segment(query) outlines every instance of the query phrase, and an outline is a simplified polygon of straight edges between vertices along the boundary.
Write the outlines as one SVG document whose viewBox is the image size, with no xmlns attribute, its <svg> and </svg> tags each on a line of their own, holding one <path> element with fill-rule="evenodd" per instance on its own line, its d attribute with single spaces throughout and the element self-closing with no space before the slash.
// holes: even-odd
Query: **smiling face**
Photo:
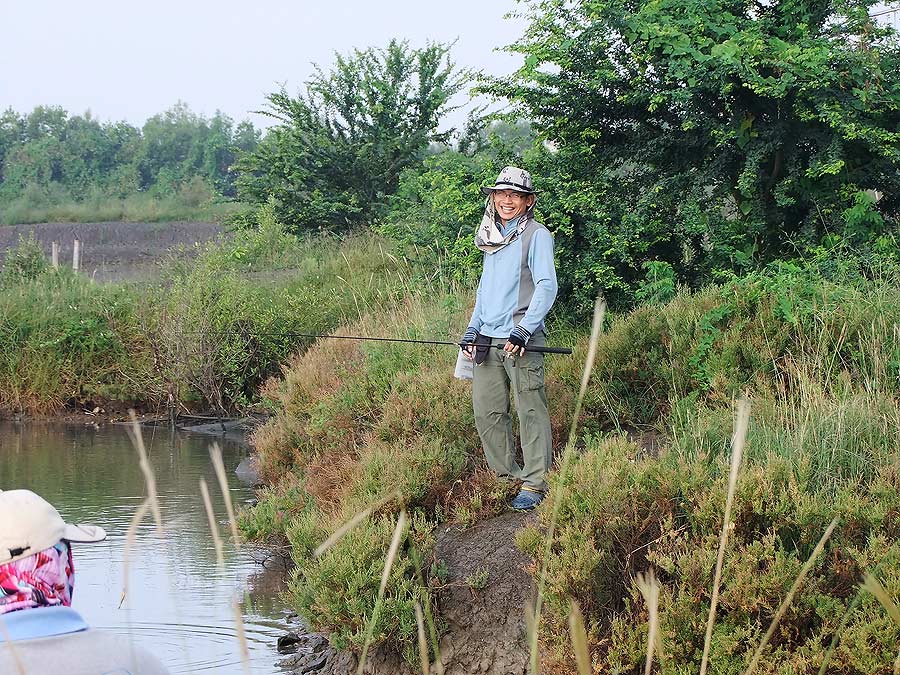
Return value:
<svg viewBox="0 0 900 675">
<path fill-rule="evenodd" d="M 509 221 L 523 215 L 534 203 L 536 197 L 532 194 L 528 194 L 512 190 L 494 190 L 493 194 L 494 206 L 502 224 L 506 225 Z"/>
</svg>

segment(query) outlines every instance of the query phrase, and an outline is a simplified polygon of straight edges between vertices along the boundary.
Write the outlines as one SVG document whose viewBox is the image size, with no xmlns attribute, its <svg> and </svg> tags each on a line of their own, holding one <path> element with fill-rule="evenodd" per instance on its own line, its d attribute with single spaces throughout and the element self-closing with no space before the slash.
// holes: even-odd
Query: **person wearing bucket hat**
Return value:
<svg viewBox="0 0 900 675">
<path fill-rule="evenodd" d="M 75 568 L 71 544 L 94 543 L 107 538 L 103 527 L 67 524 L 52 505 L 31 490 L 18 489 L 0 492 L 0 673 L 25 672 L 29 673 L 62 672 L 73 675 L 111 672 L 156 675 L 168 672 L 155 657 L 118 636 L 90 628 L 78 612 L 71 608 Z"/>
<path fill-rule="evenodd" d="M 540 503 L 547 488 L 546 474 L 552 464 L 552 441 L 550 419 L 544 385 L 543 354 L 529 351 L 528 346 L 545 346 L 544 320 L 555 300 L 558 288 L 554 260 L 552 234 L 533 217 L 537 194 L 530 174 L 524 169 L 507 165 L 499 174 L 493 185 L 481 188 L 486 197 L 485 211 L 475 237 L 475 244 L 483 253 L 483 267 L 472 315 L 462 341 L 464 354 L 475 361 L 473 376 L 473 406 L 476 424 L 488 464 L 499 476 L 522 481 L 522 489 L 510 505 L 517 510 L 531 510 Z M 518 416 L 524 466 L 518 464 L 510 414 L 510 390 L 514 397 Z M 483 348 L 486 344 L 502 345 L 502 350 Z"/>
</svg>

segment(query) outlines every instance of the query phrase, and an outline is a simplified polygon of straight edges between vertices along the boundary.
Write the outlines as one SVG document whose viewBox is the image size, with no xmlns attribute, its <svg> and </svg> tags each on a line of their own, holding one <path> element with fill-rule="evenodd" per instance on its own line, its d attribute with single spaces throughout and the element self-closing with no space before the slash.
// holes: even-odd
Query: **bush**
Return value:
<svg viewBox="0 0 900 675">
<path fill-rule="evenodd" d="M 899 436 L 900 410 L 892 399 L 866 396 L 855 402 L 821 397 L 818 408 L 798 416 L 796 405 L 755 405 L 746 461 L 733 506 L 734 525 L 726 559 L 711 656 L 718 672 L 742 673 L 775 612 L 832 517 L 840 516 L 840 524 L 780 625 L 760 672 L 808 672 L 820 666 L 825 650 L 855 595 L 862 573 L 875 572 L 895 594 L 900 591 L 900 546 L 897 542 L 900 509 Z M 671 429 L 676 443 L 658 459 L 646 457 L 640 447 L 617 437 L 591 440 L 564 484 L 554 475 L 548 504 L 541 509 L 544 526 L 555 501 L 562 501 L 555 542 L 547 559 L 542 531 L 535 524 L 518 537 L 521 546 L 547 567 L 545 643 L 560 660 L 567 660 L 569 599 L 577 599 L 585 614 L 602 672 L 641 673 L 646 653 L 646 609 L 634 580 L 636 573 L 653 569 L 661 583 L 660 628 L 667 672 L 696 672 L 702 650 L 728 473 L 726 452 L 731 428 L 731 415 L 703 411 L 690 425 Z M 878 673 L 894 664 L 900 629 L 870 597 L 844 629 L 829 673 Z M 831 439 L 834 427 L 848 421 L 847 405 L 860 411 L 851 425 L 858 430 L 836 446 L 826 443 L 830 454 L 823 465 L 823 438 Z"/>
</svg>

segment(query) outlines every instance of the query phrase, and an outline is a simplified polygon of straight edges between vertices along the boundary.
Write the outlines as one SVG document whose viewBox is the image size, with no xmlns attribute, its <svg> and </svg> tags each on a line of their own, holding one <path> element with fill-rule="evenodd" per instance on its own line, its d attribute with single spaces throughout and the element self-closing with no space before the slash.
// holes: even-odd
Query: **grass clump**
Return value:
<svg viewBox="0 0 900 675">
<path fill-rule="evenodd" d="M 0 409 L 19 411 L 48 412 L 71 402 L 112 399 L 127 401 L 142 399 L 145 388 L 153 383 L 146 346 L 138 328 L 135 312 L 138 297 L 123 287 L 99 287 L 84 278 L 65 271 L 53 272 L 45 270 L 30 278 L 17 278 L 0 286 Z M 7 281 L 12 275 L 5 271 Z"/>
<path fill-rule="evenodd" d="M 786 289 L 755 276 L 694 295 L 680 295 L 664 307 L 645 307 L 618 319 L 599 343 L 598 376 L 588 395 L 595 406 L 580 454 L 567 477 L 553 475 L 549 497 L 540 509 L 541 524 L 521 531 L 517 543 L 546 569 L 546 611 L 540 633 L 549 672 L 570 672 L 574 665 L 568 626 L 573 600 L 583 611 L 593 663 L 600 673 L 643 673 L 648 651 L 648 607 L 640 584 L 652 572 L 660 583 L 656 618 L 661 672 L 697 672 L 701 662 L 728 477 L 733 424 L 732 398 L 739 390 L 751 393 L 753 411 L 734 502 L 709 660 L 714 672 L 744 673 L 777 611 L 832 519 L 839 523 L 779 621 L 754 673 L 827 672 L 854 674 L 893 671 L 900 629 L 877 600 L 858 589 L 866 572 L 881 578 L 889 598 L 900 594 L 900 412 L 897 375 L 898 323 L 891 280 L 840 286 L 824 280 Z M 651 423 L 663 437 L 662 449 L 648 450 L 632 425 Z M 554 507 L 560 508 L 555 540 L 547 543 L 545 530 Z"/>
</svg>

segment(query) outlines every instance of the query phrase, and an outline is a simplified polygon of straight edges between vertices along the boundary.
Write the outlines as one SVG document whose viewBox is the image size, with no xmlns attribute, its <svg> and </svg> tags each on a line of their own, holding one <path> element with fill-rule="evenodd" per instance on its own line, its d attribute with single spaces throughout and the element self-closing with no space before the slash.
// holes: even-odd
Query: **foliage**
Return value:
<svg viewBox="0 0 900 675">
<path fill-rule="evenodd" d="M 629 301 L 641 278 L 640 267 L 649 260 L 669 263 L 679 282 L 700 285 L 721 270 L 746 270 L 775 258 L 790 257 L 825 240 L 862 244 L 896 231 L 900 177 L 895 168 L 900 154 L 900 70 L 898 44 L 889 29 L 878 28 L 868 16 L 872 1 L 826 2 L 721 3 L 717 0 L 666 0 L 662 2 L 534 0 L 528 3 L 529 29 L 510 49 L 525 56 L 516 77 L 488 81 L 484 90 L 511 101 L 558 150 L 535 174 L 560 187 L 557 244 L 578 306 L 587 309 L 599 289 L 614 301 Z"/>
<path fill-rule="evenodd" d="M 7 250 L 3 267 L 0 273 L 0 288 L 23 282 L 35 280 L 48 270 L 50 265 L 46 258 L 40 245 L 36 240 L 33 231 L 27 238 L 20 235 L 18 245 Z"/>
<path fill-rule="evenodd" d="M 85 278 L 64 270 L 57 272 L 46 271 L 33 278 L 18 278 L 5 267 L 0 295 L 0 410 L 41 412 L 59 408 L 64 404 L 103 399 L 126 401 L 142 398 L 145 387 L 153 383 L 147 360 L 146 346 L 137 328 L 134 299 L 125 289 L 95 285 Z"/>
<path fill-rule="evenodd" d="M 161 281 L 140 286 L 95 284 L 66 270 L 49 270 L 40 249 L 27 242 L 11 252 L 0 278 L 0 410 L 43 412 L 92 400 L 129 401 L 143 406 L 176 405 L 226 411 L 250 408 L 258 402 L 258 386 L 295 352 L 303 349 L 312 341 L 297 334 L 327 332 L 365 309 L 395 299 L 403 287 L 396 274 L 399 263 L 389 255 L 372 256 L 381 244 L 371 236 L 347 240 L 341 253 L 335 254 L 338 242 L 324 237 L 304 241 L 286 233 L 270 207 L 260 209 L 258 227 L 239 232 L 232 239 L 208 244 L 187 261 L 177 257 L 165 263 Z"/>
<path fill-rule="evenodd" d="M 853 277 L 851 267 L 842 282 L 824 280 L 816 269 L 783 264 L 694 294 L 682 291 L 669 303 L 662 306 L 646 305 L 615 319 L 598 344 L 597 364 L 584 409 L 591 411 L 584 421 L 592 428 L 624 428 L 661 423 L 669 413 L 689 415 L 700 400 L 725 406 L 746 389 L 765 395 L 800 388 L 804 372 L 813 372 L 828 391 L 841 389 L 845 380 L 868 382 L 877 391 L 897 392 L 900 386 L 900 336 L 890 328 L 900 321 L 894 298 L 898 292 L 895 273 L 889 267 L 884 277 L 873 280 L 845 280 Z M 563 376 L 574 385 L 580 377 L 577 358 L 565 364 L 573 370 Z"/>
<path fill-rule="evenodd" d="M 870 570 L 882 579 L 895 597 L 900 590 L 900 554 L 896 515 L 900 506 L 897 421 L 900 410 L 892 399 L 859 391 L 837 399 L 817 393 L 815 410 L 801 412 L 796 402 L 755 402 L 748 447 L 750 451 L 739 481 L 712 646 L 712 658 L 719 672 L 743 672 L 784 596 L 831 519 L 838 515 L 841 523 L 778 627 L 777 638 L 762 659 L 762 672 L 817 672 L 833 635 L 840 639 L 828 673 L 888 672 L 895 659 L 900 630 L 872 598 L 866 598 L 843 629 L 838 628 L 856 594 L 862 574 Z M 562 663 L 570 662 L 567 622 L 570 599 L 576 598 L 585 614 L 599 673 L 641 673 L 646 655 L 647 615 L 634 575 L 652 568 L 661 582 L 660 625 L 666 672 L 696 672 L 701 652 L 728 473 L 727 454 L 733 417 L 725 411 L 703 409 L 671 430 L 682 441 L 656 458 L 648 458 L 639 447 L 618 437 L 591 439 L 564 485 L 556 475 L 542 518 L 544 525 L 554 501 L 561 500 L 557 538 L 548 562 L 544 642 Z M 542 563 L 546 544 L 537 524 L 519 535 L 519 543 Z M 820 462 L 825 447 L 830 453 L 828 466 Z M 850 438 L 842 438 L 843 429 L 854 430 Z"/>
<path fill-rule="evenodd" d="M 0 223 L 29 222 L 50 218 L 79 220 L 128 217 L 129 203 L 148 196 L 154 201 L 177 200 L 183 209 L 192 208 L 194 212 L 217 196 L 234 196 L 232 167 L 239 152 L 250 152 L 259 142 L 260 134 L 246 120 L 235 127 L 231 119 L 218 111 L 210 120 L 192 113 L 184 103 L 179 103 L 163 113 L 152 117 L 139 129 L 124 122 L 101 123 L 88 113 L 70 116 L 63 108 L 39 106 L 25 116 L 8 108 L 0 117 Z"/>
<path fill-rule="evenodd" d="M 448 111 L 450 98 L 461 89 L 466 75 L 449 62 L 449 46 L 435 43 L 419 49 L 393 39 L 384 49 L 355 50 L 348 56 L 337 55 L 333 71 L 327 73 L 318 66 L 304 93 L 293 98 L 284 90 L 268 95 L 268 108 L 263 112 L 279 122 L 254 151 L 244 156 L 237 165 L 240 175 L 237 183 L 240 197 L 259 204 L 274 196 L 279 206 L 279 217 L 299 229 L 347 230 L 352 224 L 367 223 L 382 212 L 386 199 L 396 190 L 401 172 L 418 161 L 430 142 L 445 140 L 449 134 L 435 132 L 443 114 Z"/>
</svg>

